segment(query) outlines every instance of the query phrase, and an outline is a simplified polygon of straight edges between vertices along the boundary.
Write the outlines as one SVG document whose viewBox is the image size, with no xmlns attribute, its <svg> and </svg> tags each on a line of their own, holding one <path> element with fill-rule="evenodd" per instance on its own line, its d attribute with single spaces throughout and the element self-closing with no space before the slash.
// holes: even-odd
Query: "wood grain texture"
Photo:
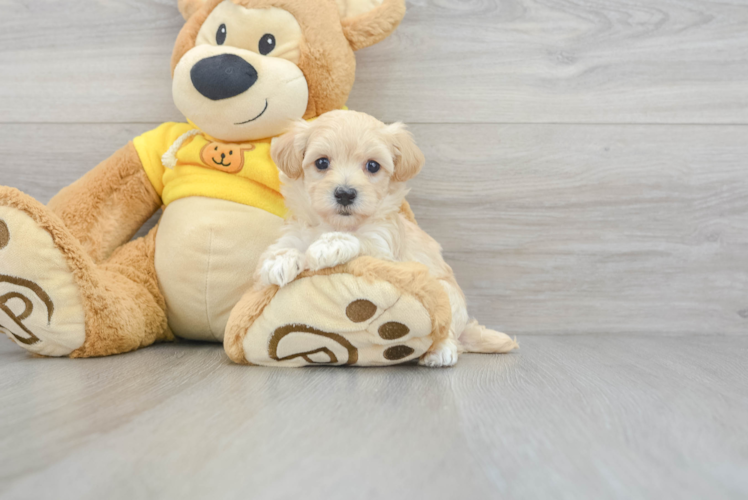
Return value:
<svg viewBox="0 0 748 500">
<path fill-rule="evenodd" d="M 415 182 L 411 200 L 420 223 L 442 244 L 479 319 L 511 333 L 647 333 L 748 334 L 748 201 L 746 127 L 678 126 L 502 125 L 468 126 L 424 125 L 413 128 L 430 162 Z"/>
<path fill-rule="evenodd" d="M 520 352 L 503 356 L 465 355 L 454 369 L 432 370 L 411 366 L 376 369 L 273 369 L 232 365 L 219 346 L 192 344 L 164 345 L 113 358 L 81 360 L 31 358 L 7 340 L 0 343 L 0 498 L 140 499 L 144 498 L 307 499 L 513 498 L 596 499 L 741 499 L 748 496 L 748 364 L 748 336 L 730 338 L 613 336 L 533 337 L 523 338 Z"/>
<path fill-rule="evenodd" d="M 429 163 L 412 185 L 411 202 L 422 226 L 442 243 L 477 317 L 487 324 L 520 335 L 521 351 L 505 356 L 464 356 L 454 370 L 430 370 L 419 368 L 278 370 L 231 365 L 220 346 L 179 343 L 100 360 L 35 359 L 0 338 L 0 498 L 100 499 L 181 498 L 368 498 L 741 499 L 748 497 L 748 181 L 748 4 L 741 0 L 411 0 L 406 21 L 391 39 L 359 53 L 359 75 L 349 105 L 385 120 L 410 122 Z M 45 202 L 135 136 L 165 121 L 183 119 L 171 101 L 169 65 L 172 44 L 182 23 L 173 0 L 0 0 L 0 184 L 17 187 Z"/>
<path fill-rule="evenodd" d="M 421 225 L 441 243 L 467 295 L 474 315 L 489 325 L 514 334 L 638 333 L 657 334 L 747 334 L 748 326 L 748 178 L 745 174 L 748 155 L 747 126 L 419 125 L 411 128 L 429 160 L 425 169 L 413 182 L 409 198 Z M 44 201 L 131 139 L 157 124 L 126 125 L 0 125 L 0 156 L 9 165 L 26 166 L 3 171 L 2 184 L 15 186 Z"/>
<path fill-rule="evenodd" d="M 392 38 L 359 54 L 359 75 L 349 106 L 389 121 L 453 123 L 503 122 L 520 123 L 748 123 L 748 4 L 741 0 L 587 0 L 577 1 L 497 0 L 411 0 L 405 22 Z M 173 42 L 182 24 L 173 0 L 111 0 L 95 2 L 83 0 L 1 0 L 0 61 L 4 79 L 0 89 L 0 122 L 158 122 L 181 118 L 171 101 L 169 63 Z"/>
</svg>

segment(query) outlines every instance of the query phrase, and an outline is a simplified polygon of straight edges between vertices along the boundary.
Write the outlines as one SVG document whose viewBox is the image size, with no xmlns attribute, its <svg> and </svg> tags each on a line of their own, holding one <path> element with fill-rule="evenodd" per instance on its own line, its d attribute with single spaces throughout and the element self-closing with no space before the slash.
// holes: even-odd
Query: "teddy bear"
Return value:
<svg viewBox="0 0 748 500">
<path fill-rule="evenodd" d="M 174 339 L 222 342 L 230 359 L 239 364 L 280 366 L 333 365 L 387 365 L 419 359 L 448 329 L 452 315 L 446 293 L 422 265 L 360 258 L 340 267 L 305 273 L 284 288 L 252 286 L 259 255 L 277 238 L 286 213 L 278 172 L 270 156 L 272 141 L 298 119 L 310 120 L 332 110 L 344 108 L 355 78 L 355 52 L 379 42 L 393 32 L 405 15 L 405 0 L 179 0 L 179 9 L 186 20 L 172 51 L 173 101 L 186 118 L 185 123 L 166 123 L 136 138 L 70 186 L 61 190 L 46 206 L 14 188 L 0 186 L 0 329 L 19 346 L 39 356 L 77 358 L 114 355 Z M 144 237 L 131 240 L 142 225 L 163 207 L 158 225 Z M 414 217 L 407 204 L 401 209 L 409 218 Z"/>
</svg>

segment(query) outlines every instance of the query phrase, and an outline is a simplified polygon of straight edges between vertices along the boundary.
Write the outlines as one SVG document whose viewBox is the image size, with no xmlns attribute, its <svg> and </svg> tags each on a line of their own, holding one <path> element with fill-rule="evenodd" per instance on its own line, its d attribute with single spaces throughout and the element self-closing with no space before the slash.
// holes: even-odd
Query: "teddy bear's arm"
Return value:
<svg viewBox="0 0 748 500">
<path fill-rule="evenodd" d="M 48 207 L 61 218 L 72 234 L 78 239 L 89 254 L 97 263 L 107 258 L 114 250 L 128 241 L 138 230 L 162 205 L 161 199 L 147 177 L 135 146 L 131 142 L 71 185 L 63 189 L 49 202 Z"/>
</svg>

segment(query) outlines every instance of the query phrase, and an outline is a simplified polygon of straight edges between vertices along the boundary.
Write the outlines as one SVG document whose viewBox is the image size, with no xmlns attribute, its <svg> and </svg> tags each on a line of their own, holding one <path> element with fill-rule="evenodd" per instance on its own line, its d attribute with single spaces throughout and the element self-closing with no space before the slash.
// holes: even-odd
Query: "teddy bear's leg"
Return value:
<svg viewBox="0 0 748 500">
<path fill-rule="evenodd" d="M 324 364 L 371 366 L 396 364 L 417 359 L 426 353 L 433 343 L 445 339 L 449 333 L 451 314 L 449 299 L 443 287 L 429 273 L 426 267 L 415 263 L 390 263 L 367 257 L 362 257 L 342 266 L 313 273 L 306 273 L 282 289 L 275 286 L 253 290 L 246 294 L 233 310 L 226 331 L 224 346 L 230 358 L 237 363 L 276 366 L 300 366 Z"/>
<path fill-rule="evenodd" d="M 103 264 L 97 265 L 60 219 L 45 206 L 15 189 L 0 187 L 0 330 L 20 346 L 33 353 L 48 356 L 91 357 L 125 352 L 171 337 L 166 324 L 165 305 L 158 288 L 154 266 L 155 230 L 145 238 L 129 243 L 118 250 Z"/>
<path fill-rule="evenodd" d="M 147 220 L 161 207 L 162 202 L 147 176 L 134 145 L 130 142 L 81 178 L 69 186 L 63 189 L 49 202 L 48 206 L 62 221 L 72 236 L 76 238 L 96 263 L 101 262 L 107 259 L 113 251 L 130 240 Z"/>
</svg>

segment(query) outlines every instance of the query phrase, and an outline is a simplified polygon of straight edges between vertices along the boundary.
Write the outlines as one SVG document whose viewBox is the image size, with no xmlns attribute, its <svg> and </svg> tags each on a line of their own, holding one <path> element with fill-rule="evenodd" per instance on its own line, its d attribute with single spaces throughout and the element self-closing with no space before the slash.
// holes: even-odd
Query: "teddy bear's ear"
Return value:
<svg viewBox="0 0 748 500">
<path fill-rule="evenodd" d="M 386 132 L 393 147 L 394 163 L 395 168 L 394 171 L 393 180 L 397 182 L 404 182 L 416 176 L 425 164 L 425 157 L 423 153 L 416 144 L 412 135 L 402 123 L 395 123 L 386 127 Z"/>
<path fill-rule="evenodd" d="M 304 154 L 311 131 L 310 124 L 303 120 L 295 122 L 288 132 L 279 137 L 273 138 L 271 146 L 271 156 L 278 169 L 291 179 L 294 180 L 300 178 L 303 173 L 302 163 L 303 163 Z"/>
<path fill-rule="evenodd" d="M 198 10 L 202 7 L 206 0 L 178 0 L 178 9 L 186 21 Z"/>
<path fill-rule="evenodd" d="M 341 17 L 341 21 L 345 35 L 354 50 L 358 50 L 375 44 L 383 40 L 395 30 L 402 20 L 406 12 L 405 0 L 336 0 Z"/>
</svg>

